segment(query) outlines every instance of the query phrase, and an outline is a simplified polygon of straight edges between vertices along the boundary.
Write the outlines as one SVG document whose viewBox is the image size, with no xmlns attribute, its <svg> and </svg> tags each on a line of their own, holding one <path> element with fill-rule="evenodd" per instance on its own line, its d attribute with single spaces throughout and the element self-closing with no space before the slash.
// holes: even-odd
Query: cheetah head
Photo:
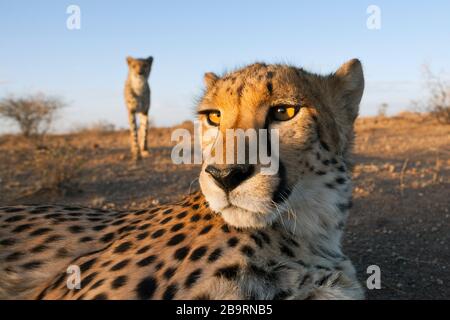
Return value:
<svg viewBox="0 0 450 320">
<path fill-rule="evenodd" d="M 149 57 L 145 59 L 138 59 L 128 56 L 126 59 L 130 71 L 134 76 L 141 77 L 148 79 L 151 69 L 153 61 L 153 57 Z"/>
<path fill-rule="evenodd" d="M 302 200 L 301 194 L 321 193 L 327 183 L 327 173 L 331 171 L 339 172 L 348 167 L 348 154 L 353 140 L 353 123 L 357 116 L 364 85 L 364 81 L 361 63 L 355 59 L 344 64 L 334 73 L 325 76 L 317 75 L 296 67 L 285 65 L 269 65 L 257 63 L 219 77 L 212 73 L 206 73 L 204 79 L 206 88 L 198 106 L 198 115 L 202 125 L 202 134 L 209 136 L 202 139 L 202 149 L 205 157 L 199 179 L 202 191 L 213 210 L 221 215 L 228 224 L 242 228 L 261 228 L 266 227 L 291 210 L 295 203 Z M 260 161 L 251 164 L 247 153 L 244 163 L 230 163 L 229 159 L 224 160 L 228 146 L 234 145 L 226 134 L 226 129 L 256 129 L 275 129 L 278 137 L 279 147 L 277 151 L 278 169 L 275 174 L 263 174 L 264 165 Z M 214 152 L 219 137 L 224 150 L 220 159 Z M 327 187 L 336 181 L 330 180 Z M 236 154 L 231 158 L 238 159 Z"/>
</svg>

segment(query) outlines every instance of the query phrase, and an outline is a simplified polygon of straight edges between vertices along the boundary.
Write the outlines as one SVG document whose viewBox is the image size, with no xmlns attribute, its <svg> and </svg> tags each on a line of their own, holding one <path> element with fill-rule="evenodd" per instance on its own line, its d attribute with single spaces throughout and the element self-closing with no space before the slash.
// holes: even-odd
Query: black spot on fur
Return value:
<svg viewBox="0 0 450 320">
<path fill-rule="evenodd" d="M 186 279 L 184 284 L 186 288 L 191 288 L 196 282 L 200 277 L 202 273 L 202 270 L 200 269 L 196 269 L 196 270 L 190 273 Z"/>
<path fill-rule="evenodd" d="M 99 293 L 101 294 L 97 294 L 93 299 L 94 300 L 107 300 L 108 298 L 107 294 L 105 293 Z"/>
<path fill-rule="evenodd" d="M 146 252 L 150 249 L 151 246 L 149 245 L 147 245 L 143 247 L 136 251 L 136 254 L 142 254 Z"/>
<path fill-rule="evenodd" d="M 69 256 L 69 252 L 66 248 L 62 247 L 64 248 L 60 248 L 57 250 L 56 257 L 59 258 L 65 258 Z"/>
<path fill-rule="evenodd" d="M 272 95 L 273 93 L 273 86 L 272 82 L 268 82 L 266 85 L 269 95 Z"/>
<path fill-rule="evenodd" d="M 33 214 L 37 214 L 44 213 L 48 211 L 49 207 L 48 207 L 42 206 L 44 207 L 37 207 L 29 211 L 29 212 Z"/>
<path fill-rule="evenodd" d="M 162 296 L 163 300 L 172 300 L 175 296 L 178 290 L 178 288 L 176 284 L 172 284 L 168 286 Z"/>
<path fill-rule="evenodd" d="M 3 211 L 7 213 L 11 213 L 20 212 L 24 210 L 25 209 L 21 208 L 10 207 L 8 208 L 2 209 Z"/>
<path fill-rule="evenodd" d="M 250 273 L 251 273 L 255 276 L 262 279 L 264 281 L 266 281 L 273 282 L 278 280 L 277 274 L 269 272 L 269 271 L 257 266 L 254 264 L 250 264 L 249 269 Z"/>
<path fill-rule="evenodd" d="M 16 240 L 12 238 L 7 238 L 9 239 L 4 239 L 0 241 L 0 245 L 6 246 L 10 246 L 15 244 L 16 242 Z"/>
<path fill-rule="evenodd" d="M 30 250 L 33 253 L 39 253 L 44 251 L 49 248 L 48 247 L 48 246 L 42 244 L 37 246 L 36 246 Z"/>
<path fill-rule="evenodd" d="M 172 278 L 176 271 L 176 268 L 174 268 L 170 267 L 166 269 L 163 274 L 164 278 L 168 280 Z"/>
<path fill-rule="evenodd" d="M 97 281 L 90 287 L 90 290 L 95 289 L 99 287 L 104 283 L 105 279 L 101 279 Z"/>
<path fill-rule="evenodd" d="M 196 214 L 192 216 L 190 220 L 192 221 L 190 222 L 196 222 L 200 220 L 201 218 L 200 214 Z"/>
<path fill-rule="evenodd" d="M 210 254 L 208 258 L 208 262 L 212 263 L 213 262 L 214 262 L 220 258 L 222 254 L 222 249 L 220 248 L 215 249 L 211 254 Z"/>
<path fill-rule="evenodd" d="M 140 230 L 144 230 L 151 226 L 151 224 L 149 223 L 147 223 L 137 228 Z"/>
<path fill-rule="evenodd" d="M 121 287 L 125 285 L 126 284 L 128 279 L 127 276 L 123 275 L 117 277 L 112 281 L 111 286 L 112 289 L 116 289 Z"/>
<path fill-rule="evenodd" d="M 23 224 L 18 226 L 11 231 L 14 233 L 19 233 L 26 230 L 30 229 L 33 225 L 31 224 Z"/>
<path fill-rule="evenodd" d="M 271 242 L 271 240 L 269 236 L 263 231 L 258 231 L 258 235 L 259 234 L 266 244 L 270 244 Z"/>
<path fill-rule="evenodd" d="M 164 266 L 164 262 L 162 261 L 160 262 L 155 266 L 155 270 L 159 271 Z"/>
<path fill-rule="evenodd" d="M 111 267 L 111 271 L 117 271 L 122 269 L 128 265 L 130 261 L 130 259 L 126 259 L 122 261 L 117 263 L 113 266 Z"/>
<path fill-rule="evenodd" d="M 111 232 L 111 233 L 106 234 L 101 238 L 100 239 L 101 242 L 105 243 L 111 241 L 114 237 L 114 233 Z"/>
<path fill-rule="evenodd" d="M 11 262 L 19 260 L 24 254 L 20 252 L 14 252 L 10 254 L 4 259 L 8 262 Z"/>
<path fill-rule="evenodd" d="M 252 257 L 253 256 L 255 252 L 253 248 L 247 245 L 245 245 L 241 247 L 241 252 L 248 257 Z"/>
<path fill-rule="evenodd" d="M 233 237 L 229 239 L 227 243 L 228 243 L 229 247 L 234 247 L 238 244 L 239 240 L 238 238 L 234 237 Z"/>
<path fill-rule="evenodd" d="M 212 225 L 207 225 L 209 226 L 205 226 L 199 233 L 199 235 L 207 234 L 212 228 Z"/>
<path fill-rule="evenodd" d="M 325 186 L 330 189 L 334 189 L 334 185 L 331 183 L 326 183 Z"/>
<path fill-rule="evenodd" d="M 141 240 L 142 240 L 148 237 L 149 233 L 150 232 L 144 232 L 142 233 L 137 235 L 136 238 L 136 239 Z"/>
<path fill-rule="evenodd" d="M 330 151 L 330 149 L 328 145 L 323 141 L 321 139 L 320 144 L 324 150 L 325 149 L 326 151 Z"/>
<path fill-rule="evenodd" d="M 181 218 L 187 217 L 185 216 L 189 213 L 186 211 L 182 211 L 182 212 L 176 215 L 177 220 L 178 219 L 183 219 Z"/>
<path fill-rule="evenodd" d="M 295 255 L 291 249 L 287 246 L 283 244 L 281 244 L 280 247 L 281 254 L 282 253 L 290 257 L 295 257 Z"/>
<path fill-rule="evenodd" d="M 330 162 L 329 160 L 325 160 L 321 162 L 326 166 L 327 166 L 331 163 Z"/>
<path fill-rule="evenodd" d="M 235 265 L 228 266 L 220 268 L 215 272 L 215 276 L 218 277 L 223 277 L 229 280 L 232 280 L 236 278 L 238 274 L 240 267 L 239 269 L 239 265 L 235 264 Z"/>
<path fill-rule="evenodd" d="M 100 231 L 106 228 L 108 226 L 104 225 L 96 225 L 98 226 L 94 226 L 92 229 L 95 231 Z"/>
<path fill-rule="evenodd" d="M 73 233 L 75 234 L 80 233 L 84 231 L 84 228 L 81 226 L 73 225 L 75 226 L 71 226 L 68 228 L 69 232 Z"/>
<path fill-rule="evenodd" d="M 253 234 L 249 236 L 254 240 L 254 241 L 258 247 L 262 248 L 263 247 L 263 243 L 261 239 L 255 234 Z"/>
<path fill-rule="evenodd" d="M 87 236 L 83 237 L 78 241 L 82 243 L 93 241 L 94 239 L 91 237 Z"/>
<path fill-rule="evenodd" d="M 115 226 L 123 224 L 125 221 L 125 219 L 120 219 L 116 221 L 111 224 Z"/>
<path fill-rule="evenodd" d="M 96 261 L 98 259 L 94 258 L 92 259 L 91 259 L 87 261 L 80 265 L 80 271 L 83 272 L 84 272 L 90 269 Z"/>
<path fill-rule="evenodd" d="M 138 266 L 141 267 L 147 266 L 154 262 L 155 261 L 157 257 L 155 255 L 151 255 L 143 259 L 138 262 L 137 263 Z"/>
<path fill-rule="evenodd" d="M 18 216 L 13 216 L 5 220 L 5 222 L 16 222 L 24 219 L 26 217 L 24 216 L 16 215 Z"/>
<path fill-rule="evenodd" d="M 167 245 L 172 246 L 176 245 L 180 243 L 184 240 L 186 236 L 183 234 L 181 233 L 174 236 L 168 241 Z"/>
<path fill-rule="evenodd" d="M 338 171 L 342 172 L 346 172 L 346 170 L 344 166 L 340 166 L 336 169 L 338 169 Z"/>
<path fill-rule="evenodd" d="M 128 241 L 123 243 L 122 243 L 114 249 L 114 253 L 122 253 L 128 251 L 131 247 L 132 243 Z"/>
<path fill-rule="evenodd" d="M 228 225 L 224 224 L 221 228 L 224 233 L 230 233 L 230 229 L 229 229 Z"/>
<path fill-rule="evenodd" d="M 167 223 L 172 220 L 172 217 L 168 217 L 164 219 L 159 223 L 163 225 Z"/>
<path fill-rule="evenodd" d="M 174 254 L 175 259 L 179 260 L 180 261 L 184 259 L 187 255 L 189 253 L 190 249 L 189 247 L 182 247 L 178 249 L 177 249 Z"/>
<path fill-rule="evenodd" d="M 152 237 L 153 239 L 161 237 L 165 232 L 165 230 L 164 229 L 160 229 L 156 231 L 152 234 L 151 238 Z"/>
<path fill-rule="evenodd" d="M 97 272 L 93 272 L 93 273 L 88 275 L 88 276 L 82 278 L 82 280 L 80 284 L 82 289 L 89 285 L 92 281 L 98 274 Z"/>
<path fill-rule="evenodd" d="M 192 208 L 195 210 L 198 210 L 199 208 L 199 204 L 195 204 L 193 206 L 192 204 Z"/>
<path fill-rule="evenodd" d="M 344 184 L 346 181 L 346 179 L 342 177 L 338 177 L 337 179 L 336 177 L 336 183 L 340 184 Z"/>
<path fill-rule="evenodd" d="M 210 213 L 206 214 L 203 218 L 205 220 L 211 220 L 212 219 L 212 215 Z"/>
<path fill-rule="evenodd" d="M 316 174 L 317 175 L 321 176 L 322 175 L 326 175 L 326 172 L 320 170 L 315 172 Z"/>
<path fill-rule="evenodd" d="M 173 225 L 171 229 L 171 232 L 175 232 L 178 231 L 184 227 L 184 223 L 180 223 Z"/>
<path fill-rule="evenodd" d="M 127 231 L 131 231 L 136 229 L 136 226 L 132 225 L 129 225 L 125 226 L 119 229 L 118 232 L 120 234 Z"/>
<path fill-rule="evenodd" d="M 206 246 L 202 246 L 194 250 L 190 256 L 190 260 L 192 261 L 196 261 L 202 258 L 205 254 L 207 250 L 207 248 Z"/>
<path fill-rule="evenodd" d="M 27 270 L 30 270 L 39 268 L 43 263 L 40 261 L 33 261 L 26 263 L 22 265 L 22 269 L 23 268 Z"/>
</svg>

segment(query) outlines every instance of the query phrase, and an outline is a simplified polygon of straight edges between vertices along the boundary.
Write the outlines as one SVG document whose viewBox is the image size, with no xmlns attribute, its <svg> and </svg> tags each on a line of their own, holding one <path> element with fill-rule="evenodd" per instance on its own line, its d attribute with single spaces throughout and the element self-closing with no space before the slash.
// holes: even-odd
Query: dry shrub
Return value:
<svg viewBox="0 0 450 320">
<path fill-rule="evenodd" d="M 92 134 L 92 133 L 97 134 L 105 134 L 115 132 L 117 129 L 115 125 L 114 124 L 104 120 L 99 120 L 99 121 L 92 123 L 94 124 L 86 125 L 79 125 L 75 127 L 71 130 L 72 133 L 77 134 L 81 134 L 85 133 Z"/>
<path fill-rule="evenodd" d="M 428 65 L 424 65 L 423 69 L 423 73 L 425 80 L 426 87 L 429 91 L 429 95 L 428 100 L 426 104 L 426 108 L 440 123 L 450 124 L 450 83 L 444 79 L 442 75 L 438 75 L 432 72 Z"/>
<path fill-rule="evenodd" d="M 40 191 L 44 191 L 61 194 L 66 194 L 78 191 L 79 188 L 78 179 L 82 169 L 83 162 L 84 162 L 79 149 L 66 144 L 64 145 L 58 145 L 49 147 L 36 153 L 35 166 L 35 171 L 38 178 L 38 188 Z"/>
<path fill-rule="evenodd" d="M 29 96 L 19 97 L 12 96 L 5 98 L 0 101 L 0 116 L 15 123 L 19 128 L 22 134 L 27 138 L 34 137 L 40 137 L 47 133 L 51 126 L 57 114 L 66 104 L 58 98 L 45 96 L 44 94 L 34 94 Z"/>
</svg>

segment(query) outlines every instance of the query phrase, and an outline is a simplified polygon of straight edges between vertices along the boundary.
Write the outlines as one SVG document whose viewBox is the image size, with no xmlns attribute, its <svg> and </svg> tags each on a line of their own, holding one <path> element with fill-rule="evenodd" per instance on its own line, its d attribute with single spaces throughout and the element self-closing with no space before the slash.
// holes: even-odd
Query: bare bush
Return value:
<svg viewBox="0 0 450 320">
<path fill-rule="evenodd" d="M 50 192 L 62 194 L 66 194 L 77 190 L 78 186 L 77 178 L 79 177 L 84 161 L 78 149 L 69 145 L 57 145 L 42 151 L 38 152 L 34 164 L 35 164 L 34 169 L 38 178 L 38 189 Z"/>
<path fill-rule="evenodd" d="M 44 94 L 36 94 L 17 98 L 12 96 L 5 98 L 0 101 L 0 116 L 11 121 L 15 122 L 18 126 L 22 134 L 26 137 L 41 136 L 48 132 L 57 114 L 57 112 L 65 106 L 64 102 L 58 98 L 45 96 Z"/>
<path fill-rule="evenodd" d="M 429 95 L 428 100 L 426 104 L 426 108 L 439 122 L 444 123 L 450 123 L 450 85 L 449 81 L 445 81 L 443 77 L 432 72 L 430 67 L 427 65 L 423 65 L 423 74 L 425 81 L 426 86 L 429 91 Z"/>
</svg>

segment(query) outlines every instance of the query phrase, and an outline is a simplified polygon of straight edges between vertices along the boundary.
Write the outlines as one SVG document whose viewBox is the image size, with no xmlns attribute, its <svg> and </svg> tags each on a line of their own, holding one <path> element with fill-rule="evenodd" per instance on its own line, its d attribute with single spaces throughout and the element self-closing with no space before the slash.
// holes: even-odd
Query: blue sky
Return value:
<svg viewBox="0 0 450 320">
<path fill-rule="evenodd" d="M 375 114 L 380 103 L 388 102 L 390 113 L 409 108 L 411 100 L 422 99 L 425 94 L 421 80 L 421 65 L 428 62 L 435 71 L 450 70 L 450 1 L 438 0 L 419 3 L 408 1 L 252 1 L 203 1 L 104 1 L 94 0 L 84 1 L 44 0 L 38 1 L 0 0 L 0 97 L 12 94 L 42 92 L 62 97 L 71 104 L 63 113 L 59 123 L 60 128 L 65 129 L 102 120 L 126 127 L 126 111 L 123 100 L 123 86 L 127 72 L 125 56 L 154 56 L 155 60 L 150 80 L 152 91 L 152 105 L 150 113 L 157 125 L 170 125 L 193 117 L 194 98 L 202 91 L 202 73 L 209 71 L 220 72 L 255 61 L 284 62 L 299 65 L 316 72 L 329 73 L 350 58 L 357 57 L 365 64 L 366 88 L 360 111 L 364 115 Z M 381 8 L 381 30 L 369 30 L 366 25 L 367 7 L 373 3 Z M 72 3 L 81 8 L 81 30 L 66 29 L 67 8 Z"/>
</svg>

